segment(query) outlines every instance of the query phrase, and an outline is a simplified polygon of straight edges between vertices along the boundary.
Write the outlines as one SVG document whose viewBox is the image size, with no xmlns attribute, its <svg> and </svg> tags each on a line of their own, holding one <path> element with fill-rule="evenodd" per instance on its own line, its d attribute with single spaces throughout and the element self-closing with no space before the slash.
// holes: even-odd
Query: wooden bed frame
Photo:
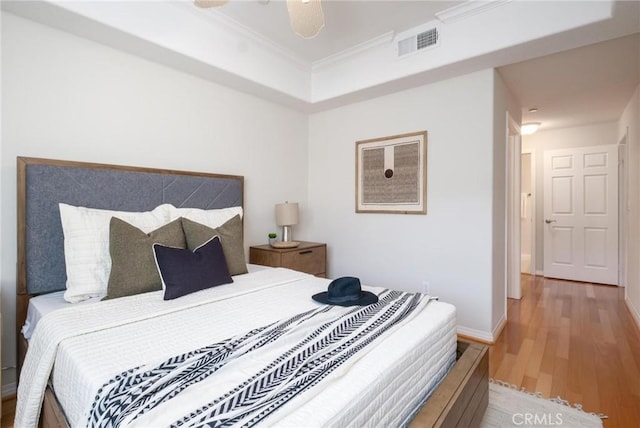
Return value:
<svg viewBox="0 0 640 428">
<path fill-rule="evenodd" d="M 457 361 L 445 378 L 418 412 L 411 423 L 411 427 L 475 427 L 479 425 L 488 403 L 488 355 L 486 346 L 458 341 L 457 348 Z M 174 174 L 184 176 L 209 177 L 240 180 L 242 192 L 243 188 L 243 177 L 234 176 L 143 168 L 32 158 L 18 158 L 18 255 L 16 317 L 18 344 L 18 375 L 27 350 L 27 343 L 20 331 L 25 322 L 29 299 L 34 296 L 27 291 L 27 253 L 26 249 L 27 209 L 27 177 L 26 170 L 28 165 L 45 165 L 66 167 L 74 167 L 113 171 L 138 172 L 156 174 Z M 52 390 L 49 386 L 45 393 L 39 426 L 46 427 L 69 427 L 64 413 Z"/>
<path fill-rule="evenodd" d="M 479 427 L 488 403 L 488 354 L 486 346 L 459 341 L 457 347 L 459 355 L 457 362 L 420 410 L 410 424 L 410 428 L 443 427 L 475 428 Z M 69 427 L 63 412 L 52 390 L 48 387 L 45 393 L 40 423 L 43 428 L 65 428 Z"/>
<path fill-rule="evenodd" d="M 488 404 L 488 375 L 489 371 L 488 356 L 488 348 L 483 345 L 458 341 L 457 346 L 458 357 L 456 363 L 414 418 L 410 425 L 411 428 L 430 427 L 479 427 Z"/>
</svg>

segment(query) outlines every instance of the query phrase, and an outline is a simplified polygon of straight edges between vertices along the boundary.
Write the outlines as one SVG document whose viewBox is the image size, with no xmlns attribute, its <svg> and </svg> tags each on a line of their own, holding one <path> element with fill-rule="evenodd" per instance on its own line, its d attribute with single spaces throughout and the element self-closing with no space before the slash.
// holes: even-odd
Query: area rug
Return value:
<svg viewBox="0 0 640 428">
<path fill-rule="evenodd" d="M 490 380 L 489 389 L 489 403 L 481 424 L 481 428 L 526 427 L 544 427 L 597 428 L 603 426 L 602 419 L 607 416 L 584 412 L 580 405 L 572 405 L 566 401 L 559 398 L 550 399 L 544 398 L 538 393 L 533 393 L 522 391 L 503 382 Z"/>
</svg>

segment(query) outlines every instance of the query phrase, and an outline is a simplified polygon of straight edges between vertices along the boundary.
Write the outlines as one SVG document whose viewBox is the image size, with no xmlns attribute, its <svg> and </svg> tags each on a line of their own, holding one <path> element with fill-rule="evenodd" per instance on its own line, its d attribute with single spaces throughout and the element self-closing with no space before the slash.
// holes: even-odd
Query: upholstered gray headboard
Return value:
<svg viewBox="0 0 640 428">
<path fill-rule="evenodd" d="M 243 205 L 243 176 L 223 175 L 96 164 L 32 158 L 18 158 L 18 294 L 39 294 L 65 289 L 66 275 L 63 247 L 63 234 L 59 212 L 58 203 L 63 202 L 71 205 L 123 211 L 148 211 L 163 203 L 170 203 L 177 207 L 212 209 Z"/>
</svg>

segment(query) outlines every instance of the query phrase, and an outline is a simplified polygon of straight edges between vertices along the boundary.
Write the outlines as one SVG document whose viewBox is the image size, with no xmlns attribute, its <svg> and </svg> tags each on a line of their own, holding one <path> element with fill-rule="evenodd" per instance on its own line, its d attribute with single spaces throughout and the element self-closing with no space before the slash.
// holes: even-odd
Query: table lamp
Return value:
<svg viewBox="0 0 640 428">
<path fill-rule="evenodd" d="M 281 243 L 275 243 L 281 246 L 291 247 L 295 247 L 299 245 L 299 242 L 293 241 L 292 238 L 292 226 L 298 224 L 298 203 L 290 203 L 286 202 L 281 204 L 276 204 L 275 210 L 276 218 L 276 222 L 278 226 L 282 226 L 283 230 Z"/>
</svg>

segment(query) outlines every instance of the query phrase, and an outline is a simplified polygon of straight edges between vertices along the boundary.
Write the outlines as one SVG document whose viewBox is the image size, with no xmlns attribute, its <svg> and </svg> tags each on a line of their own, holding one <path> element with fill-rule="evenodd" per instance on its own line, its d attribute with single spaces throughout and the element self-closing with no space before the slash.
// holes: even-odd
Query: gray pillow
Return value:
<svg viewBox="0 0 640 428">
<path fill-rule="evenodd" d="M 119 218 L 112 217 L 110 221 L 110 236 L 109 247 L 112 264 L 109 279 L 106 299 L 128 296 L 162 289 L 162 282 L 156 266 L 152 244 L 159 243 L 166 246 L 181 248 L 186 248 L 186 242 L 180 219 L 175 220 L 147 234 Z"/>
<path fill-rule="evenodd" d="M 193 251 L 209 240 L 215 235 L 219 236 L 230 275 L 234 275 L 243 274 L 248 272 L 245 258 L 243 243 L 243 231 L 242 220 L 238 214 L 225 223 L 214 229 L 183 217 L 181 219 L 187 243 L 188 249 Z"/>
</svg>

